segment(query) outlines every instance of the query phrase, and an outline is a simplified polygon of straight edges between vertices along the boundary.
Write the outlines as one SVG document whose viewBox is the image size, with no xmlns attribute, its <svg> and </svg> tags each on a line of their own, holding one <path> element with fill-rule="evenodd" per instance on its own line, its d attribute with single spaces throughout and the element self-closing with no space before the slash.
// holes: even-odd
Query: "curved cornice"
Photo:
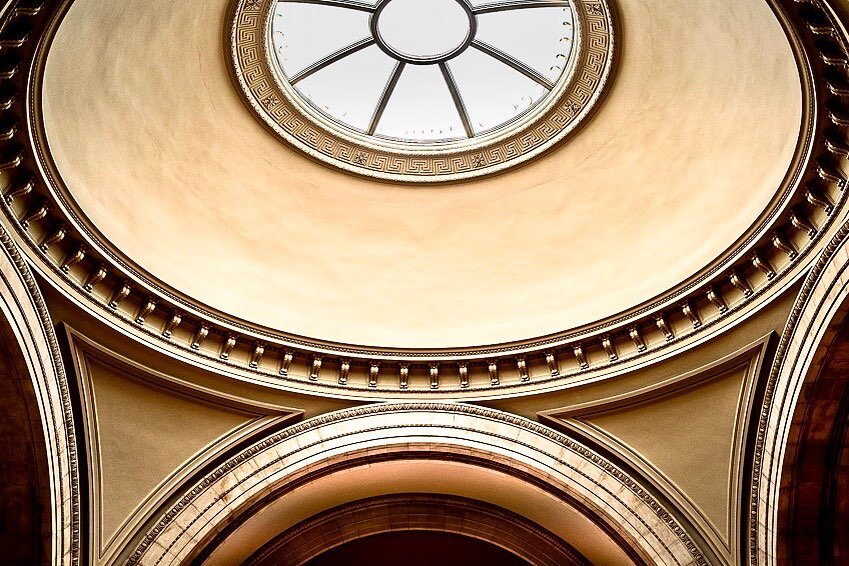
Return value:
<svg viewBox="0 0 849 566">
<path fill-rule="evenodd" d="M 6 157 L 1 165 L 6 218 L 36 268 L 72 300 L 129 335 L 180 358 L 267 385 L 362 397 L 410 395 L 497 396 L 544 388 L 553 388 L 623 372 L 664 356 L 733 325 L 761 307 L 803 271 L 835 228 L 835 219 L 844 217 L 846 178 L 839 165 L 849 157 L 849 147 L 845 142 L 849 120 L 846 40 L 825 1 L 769 0 L 797 55 L 805 93 L 805 126 L 793 167 L 784 186 L 761 221 L 720 259 L 683 285 L 635 309 L 594 324 L 537 339 L 480 348 L 425 350 L 362 347 L 314 340 L 247 323 L 206 307 L 153 279 L 120 253 L 90 224 L 57 180 L 45 149 L 38 113 L 40 75 L 52 33 L 70 2 L 56 0 L 35 16 L 11 9 L 4 13 L 4 32 L 9 50 L 0 68 L 0 102 L 4 108 L 0 142 Z"/>
</svg>

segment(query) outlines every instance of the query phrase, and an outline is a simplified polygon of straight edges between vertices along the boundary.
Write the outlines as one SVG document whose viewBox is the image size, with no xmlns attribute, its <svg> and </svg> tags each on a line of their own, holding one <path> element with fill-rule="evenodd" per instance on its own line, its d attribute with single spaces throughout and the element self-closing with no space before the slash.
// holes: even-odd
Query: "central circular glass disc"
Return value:
<svg viewBox="0 0 849 566">
<path fill-rule="evenodd" d="M 457 50 L 466 42 L 471 32 L 472 25 L 469 13 L 463 8 L 458 0 L 387 0 L 376 15 L 377 21 L 376 29 L 383 44 L 390 50 L 413 59 L 422 60 L 435 59 Z"/>
</svg>

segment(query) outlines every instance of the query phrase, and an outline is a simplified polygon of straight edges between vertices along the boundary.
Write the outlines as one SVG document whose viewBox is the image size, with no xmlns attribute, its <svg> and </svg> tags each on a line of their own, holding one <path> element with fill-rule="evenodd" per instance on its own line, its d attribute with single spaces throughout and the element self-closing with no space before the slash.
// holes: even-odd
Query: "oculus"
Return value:
<svg viewBox="0 0 849 566">
<path fill-rule="evenodd" d="M 450 181 L 491 173 L 535 157 L 567 136 L 594 106 L 609 75 L 613 52 L 612 19 L 607 5 L 600 1 L 564 0 L 237 0 L 231 36 L 232 59 L 237 83 L 260 118 L 291 145 L 326 163 L 368 176 L 399 181 Z"/>
</svg>

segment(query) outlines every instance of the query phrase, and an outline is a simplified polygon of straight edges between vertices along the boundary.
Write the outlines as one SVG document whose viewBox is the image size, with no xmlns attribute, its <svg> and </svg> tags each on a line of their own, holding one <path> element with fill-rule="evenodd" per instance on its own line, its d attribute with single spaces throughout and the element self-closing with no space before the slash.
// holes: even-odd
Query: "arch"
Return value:
<svg viewBox="0 0 849 566">
<path fill-rule="evenodd" d="M 573 548 L 551 533 L 515 513 L 475 500 L 451 496 L 428 494 L 397 494 L 370 498 L 335 507 L 286 530 L 252 556 L 247 562 L 248 566 L 289 565 L 304 564 L 329 551 L 358 540 L 380 534 L 416 531 L 433 531 L 458 535 L 483 541 L 505 550 L 531 564 L 557 566 L 586 566 L 590 563 Z"/>
<path fill-rule="evenodd" d="M 794 420 L 802 391 L 818 374 L 826 360 L 829 347 L 845 319 L 849 306 L 849 224 L 844 224 L 826 248 L 805 280 L 803 286 L 780 341 L 774 363 L 765 385 L 753 450 L 751 497 L 749 503 L 749 560 L 751 564 L 775 564 L 781 561 L 779 537 L 783 530 L 780 522 L 787 492 L 782 489 Z"/>
<path fill-rule="evenodd" d="M 789 430 L 787 447 L 782 468 L 782 479 L 779 496 L 777 545 L 776 554 L 780 561 L 795 564 L 834 564 L 841 556 L 844 562 L 848 553 L 845 526 L 847 518 L 846 484 L 849 479 L 849 413 L 849 375 L 845 370 L 849 361 L 849 321 L 845 317 L 849 304 L 844 303 L 830 324 L 828 334 L 818 349 L 813 364 L 802 385 Z"/>
<path fill-rule="evenodd" d="M 46 492 L 39 495 L 49 500 L 50 509 L 48 522 L 49 542 L 42 562 L 56 564 L 76 564 L 81 561 L 79 464 L 75 437 L 73 416 L 68 384 L 57 342 L 46 306 L 33 276 L 8 233 L 0 226 L 0 335 L 8 351 L 18 379 L 29 381 L 22 389 L 32 391 L 31 403 L 26 409 L 33 424 L 42 430 L 33 432 L 34 437 L 41 436 L 44 440 L 45 452 L 36 455 L 36 461 L 40 460 L 47 471 Z"/>
<path fill-rule="evenodd" d="M 377 464 L 403 460 L 462 461 L 466 470 L 495 469 L 511 478 L 511 486 L 544 485 L 559 501 L 561 510 L 578 508 L 636 554 L 637 561 L 658 564 L 708 563 L 700 549 L 676 520 L 640 483 L 597 453 L 563 435 L 537 423 L 498 411 L 459 404 L 414 403 L 373 405 L 323 415 L 266 438 L 214 470 L 185 493 L 146 534 L 127 562 L 131 564 L 171 564 L 193 559 L 230 524 L 258 511 L 320 477 L 339 470 L 352 471 Z"/>
</svg>

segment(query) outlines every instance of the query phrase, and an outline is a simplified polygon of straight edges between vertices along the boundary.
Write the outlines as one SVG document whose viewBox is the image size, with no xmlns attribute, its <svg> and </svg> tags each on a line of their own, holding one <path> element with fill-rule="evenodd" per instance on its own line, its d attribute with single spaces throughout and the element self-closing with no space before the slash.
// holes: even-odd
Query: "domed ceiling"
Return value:
<svg viewBox="0 0 849 566">
<path fill-rule="evenodd" d="M 267 129 L 247 103 L 233 76 L 228 42 L 232 15 L 227 0 L 148 0 L 131 6 L 105 0 L 75 0 L 59 24 L 45 63 L 41 95 L 44 134 L 60 191 L 114 253 L 178 296 L 248 324 L 322 341 L 378 347 L 419 349 L 472 347 L 524 340 L 579 328 L 631 311 L 665 296 L 733 254 L 770 220 L 796 175 L 806 139 L 804 81 L 786 30 L 768 2 L 695 2 L 623 0 L 614 3 L 615 66 L 602 97 L 574 133 L 536 159 L 495 175 L 448 183 L 389 182 L 350 174 L 311 158 Z"/>
</svg>

